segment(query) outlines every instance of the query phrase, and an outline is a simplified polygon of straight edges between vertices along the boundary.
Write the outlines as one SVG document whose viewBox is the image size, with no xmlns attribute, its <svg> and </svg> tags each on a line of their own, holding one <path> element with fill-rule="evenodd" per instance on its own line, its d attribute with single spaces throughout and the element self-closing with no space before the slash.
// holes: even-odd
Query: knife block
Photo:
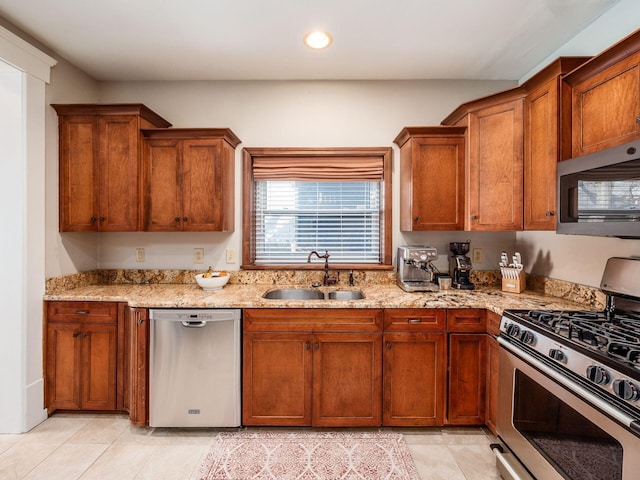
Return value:
<svg viewBox="0 0 640 480">
<path fill-rule="evenodd" d="M 502 278 L 502 291 L 514 293 L 519 293 L 526 289 L 526 273 L 522 269 L 517 277 L 518 278 Z"/>
</svg>

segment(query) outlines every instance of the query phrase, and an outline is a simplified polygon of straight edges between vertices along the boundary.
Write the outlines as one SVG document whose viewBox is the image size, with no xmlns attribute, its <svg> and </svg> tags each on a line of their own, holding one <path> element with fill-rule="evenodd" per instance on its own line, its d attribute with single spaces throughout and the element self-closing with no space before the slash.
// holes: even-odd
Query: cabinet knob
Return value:
<svg viewBox="0 0 640 480">
<path fill-rule="evenodd" d="M 188 217 L 184 216 L 186 217 L 183 217 L 183 221 L 186 222 L 188 221 Z"/>
<path fill-rule="evenodd" d="M 97 218 L 93 216 L 90 219 L 90 221 L 92 224 L 96 222 Z"/>
<path fill-rule="evenodd" d="M 639 123 L 640 123 L 640 116 L 638 117 L 636 117 L 636 122 Z"/>
<path fill-rule="evenodd" d="M 176 223 L 180 222 L 180 217 L 175 217 L 175 221 Z"/>
<path fill-rule="evenodd" d="M 319 350 L 320 346 L 317 342 L 315 345 L 314 343 L 314 350 L 317 350 L 315 351 Z"/>
<path fill-rule="evenodd" d="M 478 220 L 478 215 L 471 215 L 471 220 Z"/>
<path fill-rule="evenodd" d="M 414 216 L 413 219 L 414 222 L 417 222 L 419 220 L 419 216 Z"/>
<path fill-rule="evenodd" d="M 144 318 L 138 318 L 137 323 L 138 325 L 142 325 L 144 322 Z"/>
<path fill-rule="evenodd" d="M 554 212 L 552 211 L 548 211 L 544 214 L 548 217 L 554 216 Z"/>
<path fill-rule="evenodd" d="M 100 218 L 99 216 L 99 221 L 102 222 L 104 222 L 106 219 L 106 217 L 101 216 Z"/>
<path fill-rule="evenodd" d="M 72 336 L 74 337 L 72 338 L 77 338 L 80 334 L 79 332 L 74 332 Z"/>
<path fill-rule="evenodd" d="M 308 342 L 306 342 L 304 347 L 306 351 L 307 350 L 310 350 L 310 343 Z"/>
<path fill-rule="evenodd" d="M 386 345 L 387 350 L 391 350 L 392 346 L 391 342 L 387 342 Z"/>
</svg>

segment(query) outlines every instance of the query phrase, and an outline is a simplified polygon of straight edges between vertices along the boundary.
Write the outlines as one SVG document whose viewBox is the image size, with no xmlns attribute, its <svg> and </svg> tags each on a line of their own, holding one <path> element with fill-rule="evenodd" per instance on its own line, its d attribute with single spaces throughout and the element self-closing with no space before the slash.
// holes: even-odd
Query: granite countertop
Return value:
<svg viewBox="0 0 640 480">
<path fill-rule="evenodd" d="M 504 292 L 496 287 L 480 287 L 470 291 L 448 290 L 433 292 L 407 293 L 395 285 L 371 285 L 359 287 L 319 287 L 324 291 L 337 290 L 361 290 L 366 298 L 359 300 L 270 300 L 262 298 L 263 293 L 276 288 L 303 288 L 298 285 L 294 286 L 266 284 L 227 284 L 222 290 L 210 292 L 205 291 L 195 284 L 119 284 L 117 285 L 95 285 L 83 286 L 45 295 L 43 300 L 54 301 L 106 301 L 125 302 L 132 307 L 157 308 L 485 308 L 499 314 L 505 309 L 586 309 L 585 305 L 531 291 L 525 291 L 518 294 Z"/>
</svg>

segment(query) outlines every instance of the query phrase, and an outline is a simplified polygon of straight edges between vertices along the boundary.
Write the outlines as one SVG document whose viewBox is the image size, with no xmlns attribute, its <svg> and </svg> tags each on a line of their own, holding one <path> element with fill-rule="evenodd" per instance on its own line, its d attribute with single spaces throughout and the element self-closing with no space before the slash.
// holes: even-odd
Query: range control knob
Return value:
<svg viewBox="0 0 640 480">
<path fill-rule="evenodd" d="M 625 400 L 632 400 L 634 401 L 640 399 L 640 393 L 637 386 L 632 382 L 628 380 L 615 380 L 612 385 L 615 393 L 621 398 Z"/>
<path fill-rule="evenodd" d="M 548 355 L 552 358 L 558 361 L 562 361 L 565 360 L 565 356 L 564 352 L 558 349 L 550 349 Z"/>
<path fill-rule="evenodd" d="M 506 328 L 506 331 L 507 335 L 514 337 L 518 335 L 520 331 L 520 327 L 516 324 L 511 323 L 513 324 L 509 324 Z"/>
<path fill-rule="evenodd" d="M 525 330 L 524 332 L 523 330 L 519 337 L 522 342 L 526 344 L 533 344 L 535 340 L 535 338 L 534 334 L 530 331 Z"/>
<path fill-rule="evenodd" d="M 593 382 L 597 384 L 603 385 L 609 383 L 610 379 L 609 373 L 602 367 L 594 365 L 587 367 L 587 378 Z"/>
</svg>

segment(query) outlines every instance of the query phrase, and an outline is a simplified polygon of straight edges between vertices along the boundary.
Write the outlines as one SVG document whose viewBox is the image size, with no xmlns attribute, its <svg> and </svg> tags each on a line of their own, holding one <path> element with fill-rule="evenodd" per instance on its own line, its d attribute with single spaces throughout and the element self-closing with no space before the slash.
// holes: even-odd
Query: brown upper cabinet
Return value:
<svg viewBox="0 0 640 480">
<path fill-rule="evenodd" d="M 640 29 L 630 35 L 573 71 L 563 79 L 563 122 L 571 129 L 570 146 L 568 139 L 563 149 L 562 158 L 566 159 L 583 155 L 632 141 L 640 138 Z"/>
<path fill-rule="evenodd" d="M 63 105 L 52 105 L 59 117 L 59 228 L 60 232 L 73 231 L 135 231 L 141 228 L 139 202 L 140 188 L 139 173 L 142 152 L 140 128 L 166 128 L 172 125 L 142 104 L 117 104 L 111 105 L 77 104 Z"/>
<path fill-rule="evenodd" d="M 400 132 L 394 141 L 400 148 L 400 231 L 445 230 L 462 230 L 464 226 L 465 137 L 465 127 L 440 126 L 438 127 L 407 127 Z"/>
<path fill-rule="evenodd" d="M 143 167 L 144 189 L 144 230 L 151 231 L 234 231 L 234 169 L 235 147 L 241 142 L 230 129 L 143 129 L 144 141 L 144 158 Z"/>
<path fill-rule="evenodd" d="M 523 94 L 521 89 L 517 88 L 462 105 L 443 121 L 443 125 L 467 126 L 467 136 L 465 166 L 466 182 L 464 226 L 465 230 L 483 231 L 505 231 L 522 230 L 523 226 L 522 206 L 523 202 Z"/>
<path fill-rule="evenodd" d="M 557 163 L 560 158 L 561 140 L 560 117 L 560 90 L 561 76 L 585 62 L 590 57 L 560 57 L 535 75 L 523 85 L 526 92 L 524 108 L 524 203 L 523 207 L 524 221 L 524 230 L 556 230 L 556 212 L 557 196 L 556 177 Z"/>
</svg>

